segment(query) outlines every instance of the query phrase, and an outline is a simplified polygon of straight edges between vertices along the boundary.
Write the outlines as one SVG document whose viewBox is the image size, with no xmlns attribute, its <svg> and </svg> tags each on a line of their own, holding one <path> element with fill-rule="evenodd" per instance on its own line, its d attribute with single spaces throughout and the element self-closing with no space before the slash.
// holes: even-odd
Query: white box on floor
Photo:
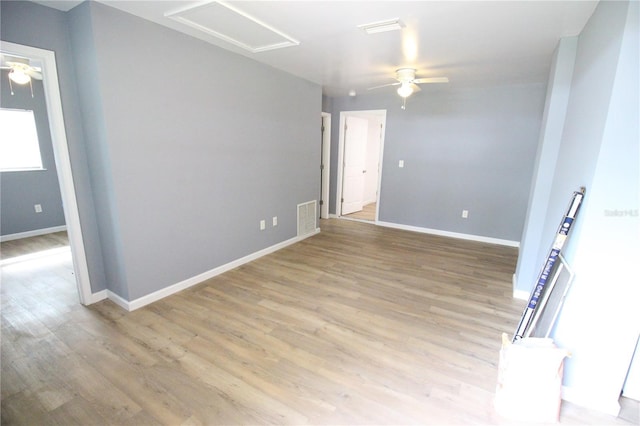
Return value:
<svg viewBox="0 0 640 426">
<path fill-rule="evenodd" d="M 523 338 L 512 344 L 504 333 L 503 344 L 500 353 L 500 358 L 495 400 L 495 408 L 497 413 L 505 419 L 521 421 L 542 422 L 557 422 L 559 418 L 559 413 L 561 401 L 561 390 L 564 358 L 569 355 L 568 351 L 556 347 L 551 338 Z"/>
</svg>

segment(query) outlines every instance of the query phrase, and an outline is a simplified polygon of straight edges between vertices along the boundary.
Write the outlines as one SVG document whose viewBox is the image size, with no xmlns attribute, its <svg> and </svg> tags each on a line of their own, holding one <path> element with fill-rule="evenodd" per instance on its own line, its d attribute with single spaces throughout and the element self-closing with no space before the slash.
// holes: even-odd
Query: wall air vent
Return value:
<svg viewBox="0 0 640 426">
<path fill-rule="evenodd" d="M 317 206 L 316 199 L 302 204 L 298 204 L 297 209 L 297 236 L 301 236 L 310 234 L 316 232 L 316 221 L 317 215 L 316 204 Z"/>
<path fill-rule="evenodd" d="M 234 45 L 254 53 L 277 49 L 291 46 L 300 45 L 298 41 L 232 5 L 221 1 L 204 1 L 164 13 L 166 17 Z"/>
</svg>

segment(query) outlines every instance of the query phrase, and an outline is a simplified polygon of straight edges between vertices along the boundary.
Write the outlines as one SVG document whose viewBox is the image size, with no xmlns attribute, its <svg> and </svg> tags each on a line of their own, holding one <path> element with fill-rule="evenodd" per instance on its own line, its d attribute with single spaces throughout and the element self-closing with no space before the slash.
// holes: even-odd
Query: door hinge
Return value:
<svg viewBox="0 0 640 426">
<path fill-rule="evenodd" d="M 319 204 L 321 207 L 324 203 L 324 201 L 322 200 L 321 201 L 320 199 Z"/>
<path fill-rule="evenodd" d="M 341 198 L 341 202 L 344 202 L 344 198 Z"/>
<path fill-rule="evenodd" d="M 325 167 L 324 166 L 322 163 L 320 166 L 321 171 L 323 171 Z"/>
</svg>

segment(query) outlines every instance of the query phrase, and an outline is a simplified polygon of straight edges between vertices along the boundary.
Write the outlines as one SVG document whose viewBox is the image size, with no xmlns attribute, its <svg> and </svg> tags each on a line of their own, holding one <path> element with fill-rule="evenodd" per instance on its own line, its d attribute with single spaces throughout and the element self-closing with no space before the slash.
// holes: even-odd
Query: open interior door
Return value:
<svg viewBox="0 0 640 426">
<path fill-rule="evenodd" d="M 368 120 L 361 118 L 351 116 L 347 116 L 346 121 L 344 145 L 343 180 L 341 211 L 341 215 L 345 215 L 363 210 L 364 185 L 365 181 L 364 176 L 366 172 L 366 151 L 368 132 Z"/>
</svg>

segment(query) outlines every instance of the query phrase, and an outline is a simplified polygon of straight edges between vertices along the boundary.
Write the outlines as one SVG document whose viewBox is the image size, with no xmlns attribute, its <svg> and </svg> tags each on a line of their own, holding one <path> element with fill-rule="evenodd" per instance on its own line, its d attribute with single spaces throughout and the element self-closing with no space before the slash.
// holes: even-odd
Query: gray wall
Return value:
<svg viewBox="0 0 640 426">
<path fill-rule="evenodd" d="M 391 90 L 372 95 L 331 99 L 333 120 L 339 124 L 339 111 L 387 109 L 387 116 L 381 190 L 380 221 L 446 231 L 516 241 L 520 240 L 525 216 L 544 103 L 545 86 L 534 85 L 476 88 L 464 88 L 434 85 L 424 87 L 422 91 L 408 99 L 406 111 L 400 108 L 400 98 Z M 336 213 L 335 197 L 337 166 L 338 125 L 333 126 L 331 169 L 331 212 Z M 469 210 L 469 219 L 461 219 L 462 209 Z M 404 168 L 398 168 L 398 160 L 404 160 Z"/>
<path fill-rule="evenodd" d="M 536 159 L 534 176 L 532 180 L 525 225 L 521 242 L 516 274 L 517 279 L 515 290 L 523 294 L 528 294 L 533 285 L 536 281 L 544 260 L 539 256 L 546 256 L 545 250 L 550 250 L 554 235 L 554 230 L 545 230 L 551 234 L 545 234 L 543 229 L 547 211 L 547 202 L 552 191 L 556 165 L 563 134 L 578 41 L 578 37 L 568 37 L 561 40 L 554 54 L 548 83 L 544 115 Z M 558 216 L 556 227 L 560 222 L 560 216 Z M 571 195 L 567 194 L 567 203 Z"/>
<path fill-rule="evenodd" d="M 34 98 L 28 85 L 22 86 L 14 85 L 14 95 L 11 95 L 8 78 L 8 71 L 2 70 L 0 81 L 0 103 L 3 108 L 33 110 L 40 146 L 40 151 L 44 170 L 32 171 L 2 172 L 0 178 L 0 231 L 3 236 L 65 225 L 64 214 L 52 145 L 42 81 L 32 80 Z M 35 213 L 34 204 L 42 205 L 42 213 Z"/>
<path fill-rule="evenodd" d="M 554 334 L 557 344 L 571 351 L 572 357 L 566 361 L 564 374 L 565 398 L 608 412 L 616 412 L 620 393 L 639 333 L 640 316 L 637 307 L 640 277 L 637 265 L 640 254 L 640 218 L 637 213 L 640 204 L 639 139 L 638 119 L 639 115 L 639 4 L 635 2 L 601 2 L 579 37 L 561 143 L 557 150 L 557 160 L 553 166 L 554 180 L 548 198 L 535 208 L 547 213 L 538 219 L 542 224 L 542 234 L 551 239 L 567 206 L 571 193 L 581 186 L 587 186 L 586 197 L 564 252 L 576 275 Z M 533 260 L 540 266 L 548 248 L 546 244 Z M 527 226 L 524 240 L 529 241 L 529 232 L 537 232 L 538 223 Z M 525 281 L 518 275 L 518 287 L 530 289 L 533 283 Z M 570 58 L 572 51 L 560 49 L 558 54 Z M 530 262 L 533 258 L 520 259 L 519 263 Z M 538 169 L 548 168 L 549 164 L 539 164 Z"/>
<path fill-rule="evenodd" d="M 57 60 L 65 121 L 93 292 L 107 288 L 129 301 L 296 236 L 296 204 L 316 199 L 320 186 L 318 169 L 320 162 L 318 120 L 321 108 L 321 87 L 98 3 L 85 3 L 66 14 L 28 2 L 2 2 L 2 40 L 55 51 Z M 196 64 L 193 75 L 183 79 L 184 63 Z M 265 219 L 269 225 L 266 231 L 258 231 L 259 219 Z M 270 226 L 272 216 L 278 216 L 278 227 Z"/>
<path fill-rule="evenodd" d="M 98 3 L 85 3 L 71 11 L 72 34 L 82 106 L 85 116 L 89 163 L 96 172 L 98 221 L 102 236 L 109 232 L 111 236 L 102 240 L 107 266 L 112 269 L 108 287 L 125 299 L 132 300 L 296 236 L 296 204 L 316 199 L 319 192 L 319 120 L 321 109 L 321 91 L 319 86 Z M 266 231 L 258 231 L 259 219 L 266 219 L 269 225 Z M 278 216 L 278 227 L 271 227 L 272 216 Z M 191 64 L 189 75 L 185 76 L 185 64 Z"/>
<path fill-rule="evenodd" d="M 93 33 L 93 23 L 88 2 L 68 12 L 71 45 L 74 53 L 74 61 L 77 78 L 76 80 L 83 124 L 84 139 L 86 143 L 87 156 L 96 209 L 97 224 L 105 268 L 105 277 L 108 284 L 108 289 L 126 299 L 128 298 L 128 287 L 126 281 L 120 230 L 117 224 L 117 214 L 115 207 L 113 186 L 111 177 L 110 162 L 103 108 L 103 100 L 100 88 L 96 83 L 101 71 L 98 66 Z"/>
<path fill-rule="evenodd" d="M 77 94 L 75 73 L 73 65 L 73 56 L 69 41 L 67 15 L 62 12 L 30 2 L 12 1 L 1 1 L 0 6 L 0 38 L 5 41 L 31 46 L 55 52 L 64 117 L 77 201 L 91 283 L 92 291 L 96 292 L 106 288 L 102 251 L 96 221 L 92 187 L 87 160 L 78 98 Z"/>
</svg>

